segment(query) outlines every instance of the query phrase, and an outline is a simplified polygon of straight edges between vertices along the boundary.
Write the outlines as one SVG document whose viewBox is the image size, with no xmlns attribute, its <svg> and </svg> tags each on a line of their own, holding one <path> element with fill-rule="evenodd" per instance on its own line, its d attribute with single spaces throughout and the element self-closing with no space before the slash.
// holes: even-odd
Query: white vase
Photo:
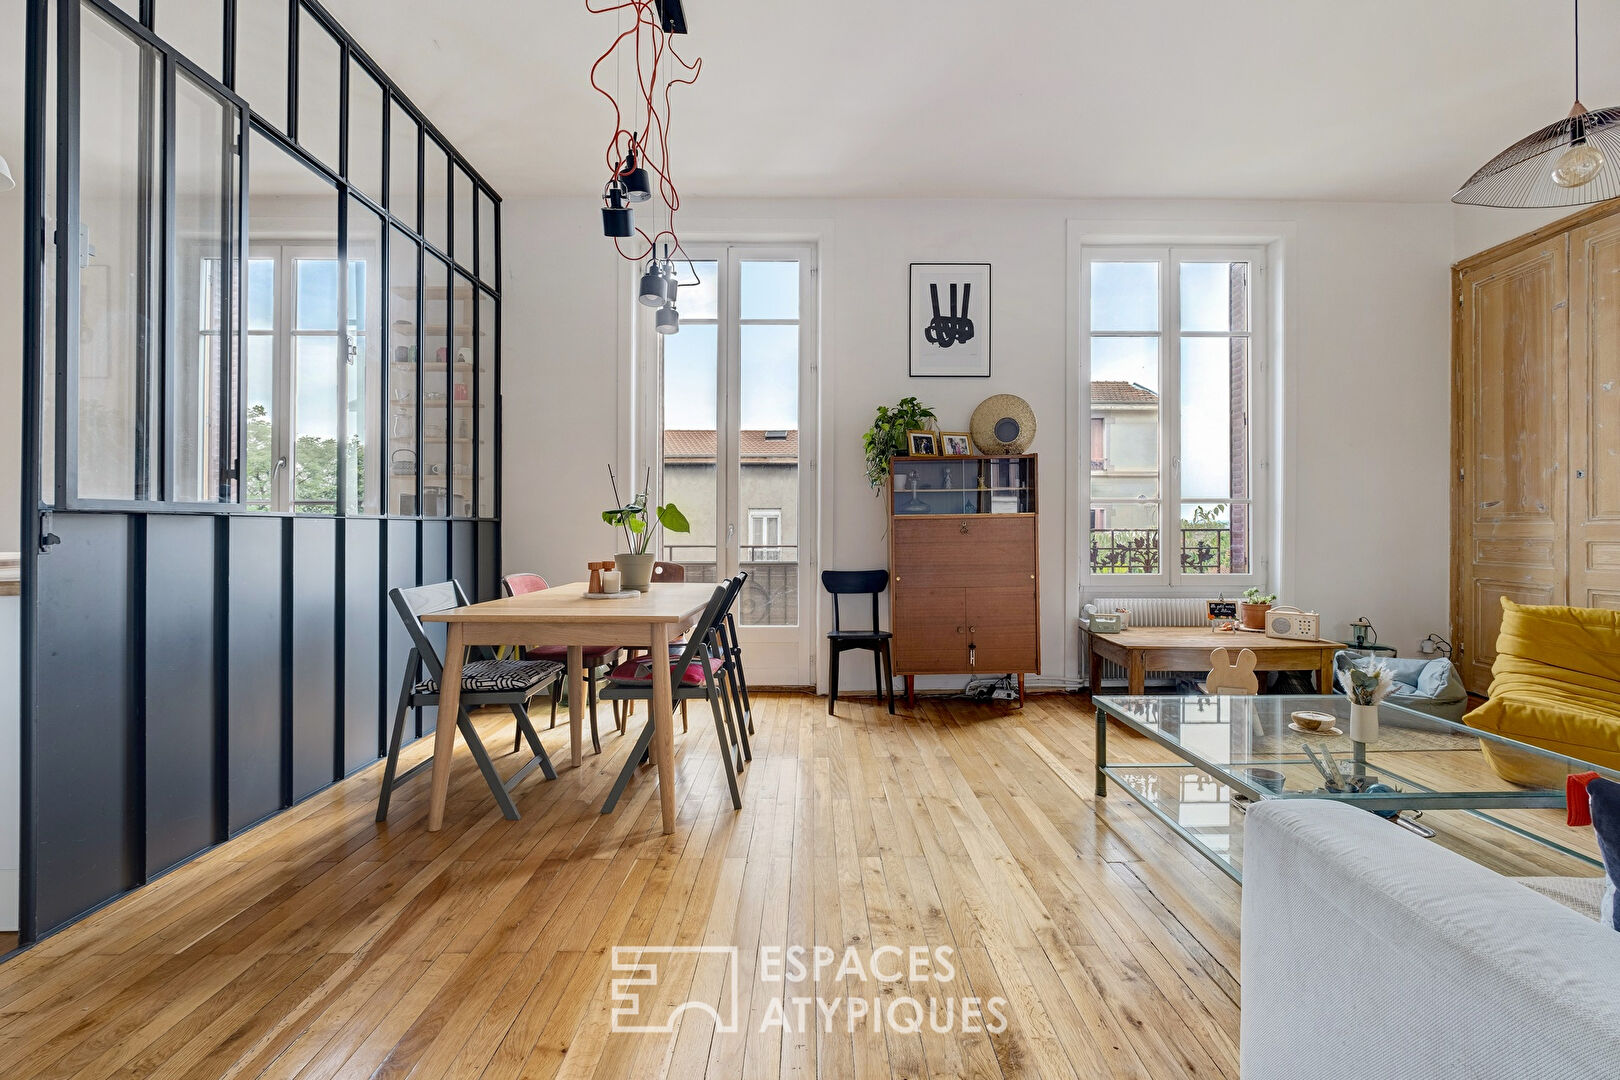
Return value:
<svg viewBox="0 0 1620 1080">
<path fill-rule="evenodd" d="M 1370 743 L 1376 741 L 1379 735 L 1379 711 L 1377 705 L 1362 705 L 1352 703 L 1348 735 L 1353 742 Z"/>
</svg>

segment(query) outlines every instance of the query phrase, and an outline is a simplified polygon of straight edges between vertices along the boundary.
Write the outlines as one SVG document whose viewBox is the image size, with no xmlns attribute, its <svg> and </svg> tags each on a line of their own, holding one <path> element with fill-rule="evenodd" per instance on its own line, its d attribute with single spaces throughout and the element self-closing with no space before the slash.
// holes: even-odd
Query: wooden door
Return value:
<svg viewBox="0 0 1620 1080">
<path fill-rule="evenodd" d="M 1026 581 L 1022 585 L 1007 587 L 976 587 L 965 590 L 965 611 L 970 645 L 974 647 L 972 672 L 986 674 L 1023 673 L 1039 671 L 1038 644 L 1038 623 L 1034 582 Z"/>
<path fill-rule="evenodd" d="M 1569 450 L 1570 470 L 1568 603 L 1582 607 L 1620 608 L 1620 460 L 1615 460 L 1620 451 L 1620 217 L 1577 228 L 1571 235 L 1570 259 Z"/>
<path fill-rule="evenodd" d="M 893 660 L 895 671 L 900 674 L 968 672 L 968 640 L 964 593 L 962 588 L 899 585 L 894 588 L 892 606 L 894 622 Z"/>
<path fill-rule="evenodd" d="M 1456 659 L 1468 689 L 1481 694 L 1488 688 L 1500 620 L 1500 597 L 1536 604 L 1565 603 L 1567 575 L 1567 461 L 1569 321 L 1568 237 L 1556 236 L 1480 266 L 1458 272 L 1456 341 L 1459 352 L 1455 373 L 1454 448 L 1459 472 L 1454 519 L 1453 601 Z"/>
</svg>

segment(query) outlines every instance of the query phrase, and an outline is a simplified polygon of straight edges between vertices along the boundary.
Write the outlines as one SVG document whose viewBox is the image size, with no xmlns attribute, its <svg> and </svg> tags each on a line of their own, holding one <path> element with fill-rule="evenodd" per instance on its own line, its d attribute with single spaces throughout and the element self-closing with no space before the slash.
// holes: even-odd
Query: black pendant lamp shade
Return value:
<svg viewBox="0 0 1620 1080">
<path fill-rule="evenodd" d="M 639 303 L 649 307 L 660 307 L 668 300 L 673 299 L 673 289 L 665 276 L 662 264 L 656 257 L 649 259 L 645 272 L 640 278 Z"/>
<path fill-rule="evenodd" d="M 678 312 L 675 305 L 672 301 L 664 304 L 656 313 L 655 326 L 656 332 L 663 335 L 678 333 L 679 329 L 679 323 Z"/>
<path fill-rule="evenodd" d="M 604 193 L 606 204 L 602 209 L 603 234 L 608 237 L 623 238 L 633 236 L 633 212 L 626 204 L 624 185 L 616 180 L 609 184 Z"/>
<path fill-rule="evenodd" d="M 639 164 L 636 152 L 633 147 L 625 159 L 623 174 L 619 177 L 626 190 L 628 200 L 632 203 L 648 202 L 652 196 L 649 179 L 646 169 Z"/>
<path fill-rule="evenodd" d="M 1528 136 L 1504 150 L 1476 172 L 1451 199 L 1454 203 L 1511 208 L 1555 208 L 1585 205 L 1620 196 L 1620 106 L 1588 112 L 1578 104 L 1571 115 Z"/>
</svg>

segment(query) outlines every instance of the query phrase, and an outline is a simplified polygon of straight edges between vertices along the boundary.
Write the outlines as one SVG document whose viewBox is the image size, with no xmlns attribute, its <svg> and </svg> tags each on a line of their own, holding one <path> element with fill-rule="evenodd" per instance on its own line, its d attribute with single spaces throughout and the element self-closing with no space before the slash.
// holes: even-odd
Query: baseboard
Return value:
<svg viewBox="0 0 1620 1080">
<path fill-rule="evenodd" d="M 17 932 L 19 925 L 20 871 L 13 869 L 0 871 L 0 932 Z"/>
</svg>

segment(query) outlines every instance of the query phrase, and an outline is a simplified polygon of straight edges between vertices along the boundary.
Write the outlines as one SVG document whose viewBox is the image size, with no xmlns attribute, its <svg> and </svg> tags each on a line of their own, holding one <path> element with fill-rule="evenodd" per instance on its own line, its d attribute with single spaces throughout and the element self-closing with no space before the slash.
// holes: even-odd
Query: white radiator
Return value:
<svg viewBox="0 0 1620 1080">
<path fill-rule="evenodd" d="M 1130 626 L 1202 627 L 1207 625 L 1205 599 L 1201 597 L 1101 597 L 1083 601 L 1100 612 L 1128 609 Z M 1104 682 L 1124 684 L 1127 679 L 1123 668 L 1109 661 L 1104 661 L 1102 675 Z M 1158 671 L 1148 671 L 1145 680 L 1150 684 L 1176 681 L 1177 673 Z M 1080 678 L 1089 682 L 1089 651 L 1083 637 L 1080 651 Z"/>
</svg>

